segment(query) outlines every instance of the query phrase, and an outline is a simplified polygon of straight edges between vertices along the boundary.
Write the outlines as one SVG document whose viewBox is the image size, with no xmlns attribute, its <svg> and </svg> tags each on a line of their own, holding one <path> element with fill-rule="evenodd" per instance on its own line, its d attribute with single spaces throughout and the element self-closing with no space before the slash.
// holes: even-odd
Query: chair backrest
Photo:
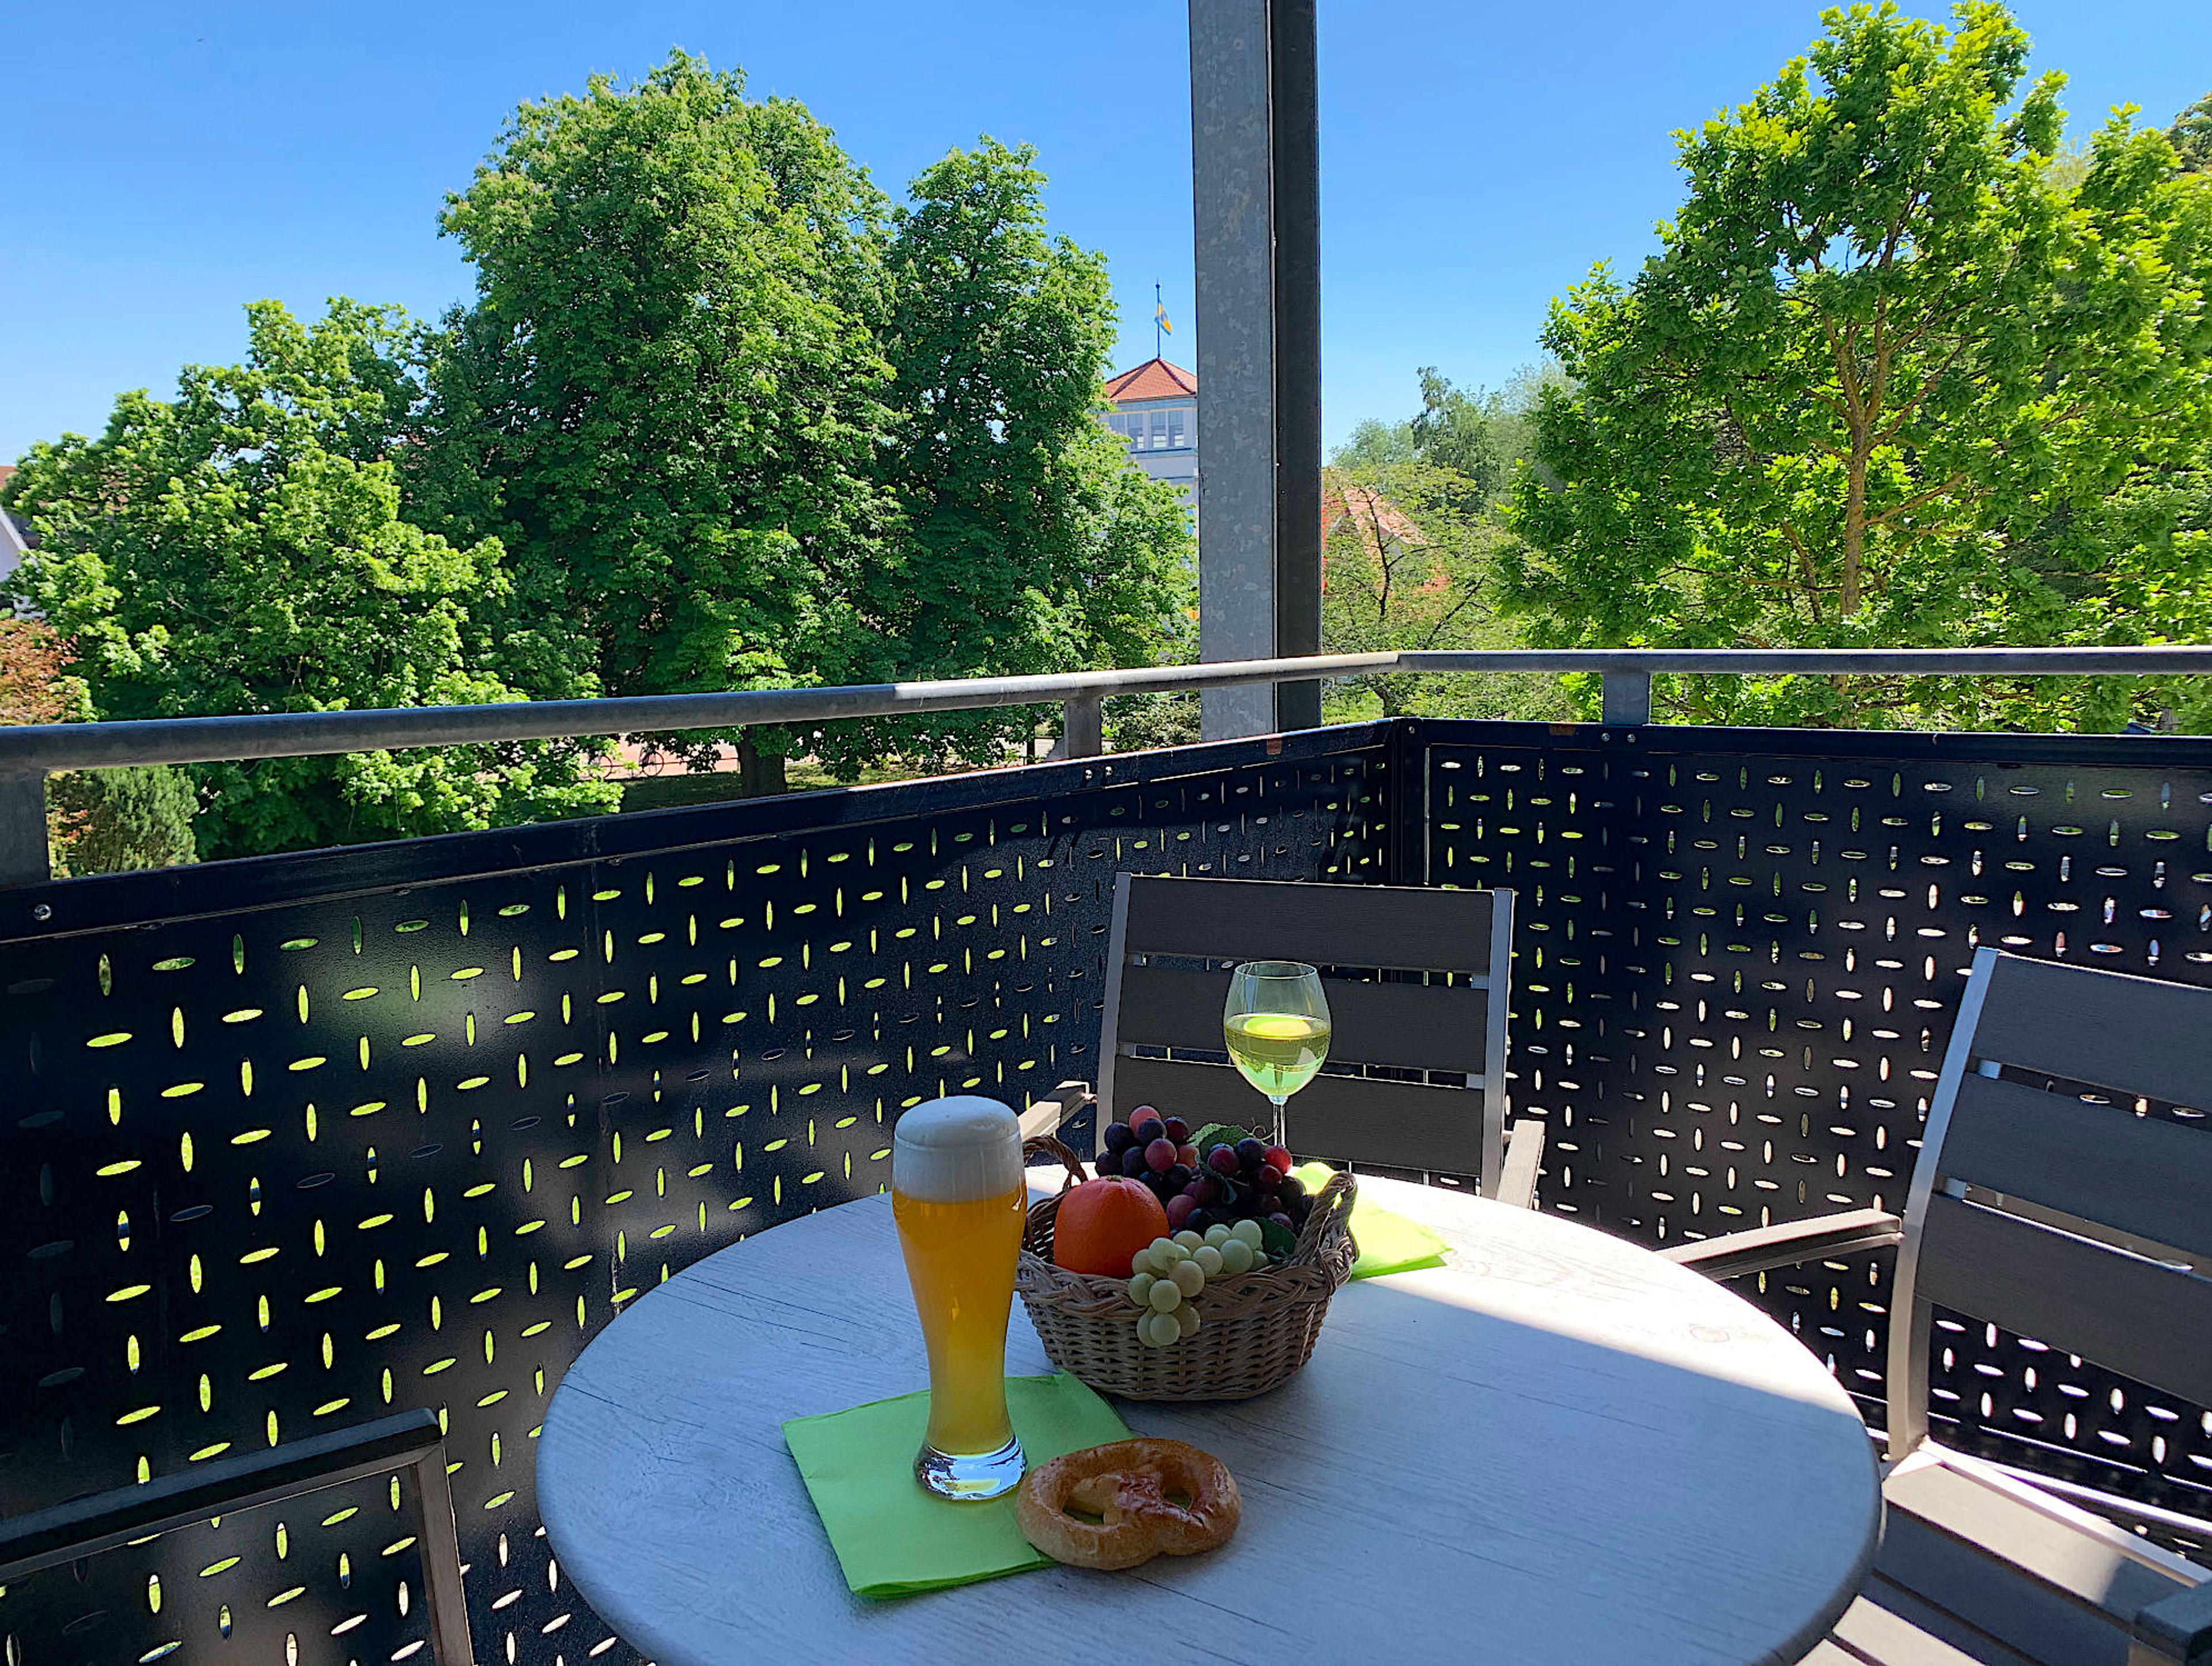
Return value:
<svg viewBox="0 0 2212 1666">
<path fill-rule="evenodd" d="M 2136 1112 L 2138 1099 L 2212 1110 L 2212 990 L 2023 959 L 1979 949 L 1939 1081 L 1908 1196 L 1894 1291 L 1889 1372 L 1891 1457 L 1902 1457 L 1926 1437 L 1930 1308 L 1941 1305 L 2065 1350 L 2203 1407 L 2212 1402 L 2212 1130 Z"/>
<path fill-rule="evenodd" d="M 1291 1143 L 1300 1154 L 1477 1177 L 1483 1190 L 1494 1190 L 1502 1168 L 1507 1099 L 1504 1086 L 1512 892 L 1121 875 L 1116 880 L 1099 1069 L 1100 1128 L 1130 1107 L 1150 1102 L 1191 1121 L 1261 1122 L 1266 1101 L 1230 1066 L 1171 1056 L 1174 1051 L 1222 1053 L 1226 972 L 1194 969 L 1188 961 L 1298 960 L 1323 968 L 1333 1022 L 1329 1062 L 1449 1075 L 1461 1086 L 1323 1073 L 1289 1102 L 1286 1118 Z M 1364 975 L 1382 972 L 1431 973 L 1422 981 L 1388 981 Z M 1169 1057 L 1136 1056 L 1137 1047 L 1170 1049 Z"/>
<path fill-rule="evenodd" d="M 419 1409 L 291 1440 L 273 1448 L 201 1463 L 178 1473 L 0 1519 L 0 1587 L 52 1567 L 176 1530 L 375 1475 L 404 1471 L 412 1482 L 421 1518 L 421 1553 L 428 1624 L 436 1666 L 472 1666 L 474 1657 L 441 1424 L 435 1412 Z"/>
</svg>

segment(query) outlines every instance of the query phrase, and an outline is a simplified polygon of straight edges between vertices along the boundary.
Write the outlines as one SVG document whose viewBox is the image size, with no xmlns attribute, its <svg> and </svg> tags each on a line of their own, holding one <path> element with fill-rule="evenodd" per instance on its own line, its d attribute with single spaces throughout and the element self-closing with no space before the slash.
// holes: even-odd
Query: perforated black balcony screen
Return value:
<svg viewBox="0 0 2212 1666">
<path fill-rule="evenodd" d="M 1434 723 L 1371 725 L 946 780 L 53 885 L 0 896 L 0 1052 L 9 1087 L 0 1149 L 0 1508 L 9 1513 L 411 1405 L 444 1413 L 480 1659 L 629 1659 L 559 1575 L 532 1505 L 532 1439 L 567 1362 L 634 1295 L 737 1238 L 882 1185 L 891 1121 L 920 1098 L 966 1087 L 1018 1103 L 1093 1068 L 1111 876 L 1123 871 L 1517 888 L 1513 1091 L 1553 1124 L 1541 1203 L 1647 1242 L 1899 1198 L 1970 951 L 1978 942 L 2164 977 L 2212 982 L 2212 748 L 2191 741 L 1844 736 Z M 428 1659 L 410 1499 L 380 1481 L 246 1514 L 38 1576 L 0 1595 L 9 1662 Z M 1938 1388 L 1953 1439 L 2200 1514 L 2212 1513 L 2212 1421 L 2033 1344 L 1961 1324 L 1941 1332 Z M 1759 1296 L 1878 1409 L 1887 1266 L 1869 1257 L 1771 1279 Z"/>
</svg>

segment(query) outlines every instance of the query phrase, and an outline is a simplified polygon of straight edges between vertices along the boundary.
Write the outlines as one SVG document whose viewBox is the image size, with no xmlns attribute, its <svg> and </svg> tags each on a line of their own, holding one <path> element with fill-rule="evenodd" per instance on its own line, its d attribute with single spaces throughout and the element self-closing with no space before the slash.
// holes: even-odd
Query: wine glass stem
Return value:
<svg viewBox="0 0 2212 1666">
<path fill-rule="evenodd" d="M 1279 1147 L 1287 1147 L 1285 1117 L 1285 1098 L 1271 1095 L 1272 1116 L 1271 1143 Z"/>
</svg>

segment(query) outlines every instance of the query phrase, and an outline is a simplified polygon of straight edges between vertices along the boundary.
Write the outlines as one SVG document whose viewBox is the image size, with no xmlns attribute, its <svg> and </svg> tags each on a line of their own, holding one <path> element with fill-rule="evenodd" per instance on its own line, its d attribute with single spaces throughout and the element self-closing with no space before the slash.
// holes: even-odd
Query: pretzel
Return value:
<svg viewBox="0 0 2212 1666">
<path fill-rule="evenodd" d="M 1030 1472 L 1015 1499 L 1018 1526 L 1030 1543 L 1061 1563 L 1104 1571 L 1133 1567 L 1161 1554 L 1188 1555 L 1218 1548 L 1234 1534 L 1241 1518 L 1241 1499 L 1235 1480 L 1219 1460 L 1181 1441 L 1135 1438 L 1071 1452 Z M 1101 1518 L 1093 1524 L 1068 1514 L 1070 1505 Z"/>
</svg>

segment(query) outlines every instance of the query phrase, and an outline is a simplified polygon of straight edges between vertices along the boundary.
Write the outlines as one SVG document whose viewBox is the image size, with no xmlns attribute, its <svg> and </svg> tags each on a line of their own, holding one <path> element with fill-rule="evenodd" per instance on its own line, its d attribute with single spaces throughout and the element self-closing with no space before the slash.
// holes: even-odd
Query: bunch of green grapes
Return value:
<svg viewBox="0 0 2212 1666">
<path fill-rule="evenodd" d="M 1146 1345 L 1163 1348 L 1197 1333 L 1201 1318 L 1190 1303 L 1204 1288 L 1209 1277 L 1220 1274 L 1237 1275 L 1249 1271 L 1261 1259 L 1261 1230 L 1257 1221 L 1242 1221 L 1233 1226 L 1216 1224 L 1202 1233 L 1188 1229 L 1155 1240 L 1133 1257 L 1128 1293 L 1141 1311 L 1138 1322 L 1139 1336 Z"/>
</svg>

